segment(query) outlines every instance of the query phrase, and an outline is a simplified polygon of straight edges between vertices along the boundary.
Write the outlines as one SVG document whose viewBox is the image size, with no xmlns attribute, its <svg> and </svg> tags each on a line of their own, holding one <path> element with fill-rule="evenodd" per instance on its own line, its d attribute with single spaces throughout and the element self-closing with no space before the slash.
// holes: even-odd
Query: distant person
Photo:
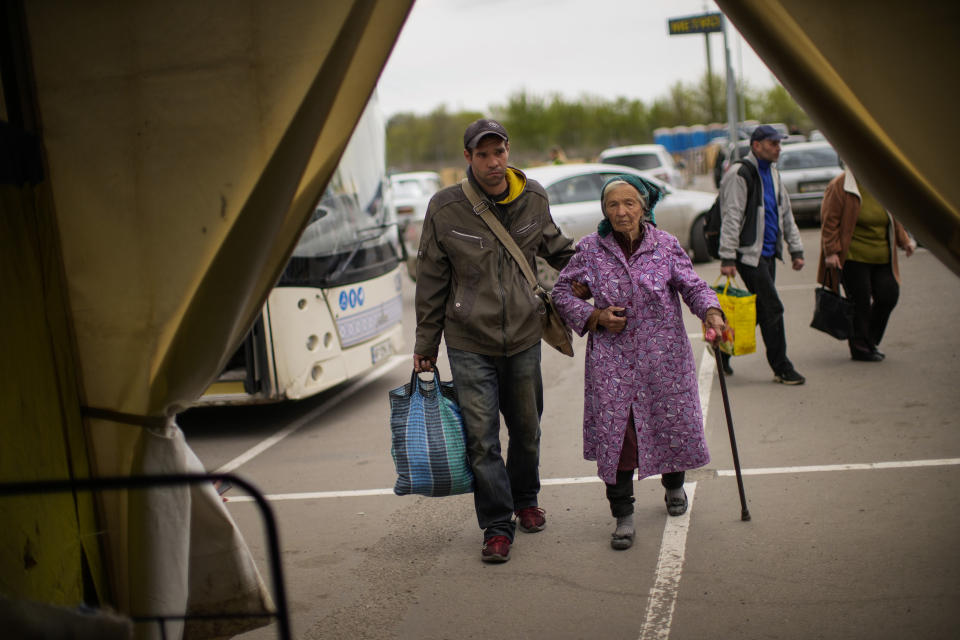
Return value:
<svg viewBox="0 0 960 640">
<path fill-rule="evenodd" d="M 723 167 L 726 156 L 725 146 L 721 145 L 715 145 L 716 151 L 713 168 L 713 174 L 715 186 L 719 189 L 720 184 L 724 171 Z"/>
<path fill-rule="evenodd" d="M 880 362 L 886 356 L 878 349 L 891 313 L 898 301 L 900 282 L 896 247 L 901 247 L 909 258 L 916 249 L 916 243 L 899 223 L 846 167 L 844 173 L 833 179 L 825 190 L 821 208 L 821 252 L 817 276 L 818 282 L 829 286 L 838 293 L 841 280 L 847 297 L 853 301 L 855 310 L 852 336 L 848 341 L 851 358 L 858 361 Z M 828 270 L 837 270 L 828 278 Z"/>
<path fill-rule="evenodd" d="M 414 361 L 415 372 L 432 371 L 443 335 L 465 425 L 469 458 L 475 478 L 474 502 L 479 525 L 485 534 L 481 557 L 484 562 L 507 562 L 517 525 L 525 532 L 534 533 L 546 527 L 545 511 L 538 506 L 540 425 L 543 392 L 540 366 L 542 330 L 538 303 L 518 265 L 473 207 L 459 184 L 437 191 L 428 205 L 419 246 L 415 301 L 417 322 Z M 573 254 L 572 241 L 563 235 L 550 215 L 547 195 L 542 186 L 508 164 L 510 146 L 506 129 L 496 121 L 481 118 L 468 126 L 463 137 L 467 179 L 519 245 L 534 271 L 536 255 L 560 270 Z M 501 455 L 499 414 L 503 415 L 510 439 L 506 464 Z"/>
<path fill-rule="evenodd" d="M 551 164 L 564 164 L 567 162 L 567 158 L 562 148 L 555 146 L 550 149 L 550 156 Z"/>
<path fill-rule="evenodd" d="M 589 333 L 586 352 L 583 433 L 584 459 L 597 461 L 599 475 L 606 484 L 606 495 L 617 524 L 609 544 L 620 551 L 631 547 L 635 534 L 633 476 L 661 475 L 668 515 L 683 515 L 688 503 L 684 487 L 685 471 L 705 465 L 710 460 L 705 440 L 694 356 L 684 325 L 680 298 L 698 318 L 719 333 L 727 326 L 715 292 L 695 272 L 689 258 L 675 237 L 653 226 L 653 210 L 663 193 L 655 184 L 633 175 L 618 175 L 606 181 L 601 193 L 601 221 L 597 231 L 581 239 L 574 256 L 561 273 L 552 293 L 562 317 L 579 335 Z M 592 295 L 594 303 L 584 300 Z"/>
<path fill-rule="evenodd" d="M 739 172 L 740 164 L 731 164 L 724 174 L 719 191 L 722 221 L 719 249 L 722 275 L 734 277 L 738 272 L 749 291 L 756 295 L 756 315 L 766 350 L 766 358 L 773 371 L 775 381 L 788 385 L 799 385 L 806 382 L 788 358 L 784 322 L 784 308 L 775 287 L 776 259 L 782 260 L 782 240 L 786 240 L 794 271 L 804 267 L 802 241 L 792 213 L 789 197 L 775 166 L 780 154 L 781 140 L 787 137 L 768 125 L 760 125 L 753 130 L 750 139 L 750 150 L 743 160 L 758 172 L 760 189 L 748 190 L 748 182 Z M 733 373 L 728 354 L 723 354 L 723 367 L 728 376 Z"/>
</svg>

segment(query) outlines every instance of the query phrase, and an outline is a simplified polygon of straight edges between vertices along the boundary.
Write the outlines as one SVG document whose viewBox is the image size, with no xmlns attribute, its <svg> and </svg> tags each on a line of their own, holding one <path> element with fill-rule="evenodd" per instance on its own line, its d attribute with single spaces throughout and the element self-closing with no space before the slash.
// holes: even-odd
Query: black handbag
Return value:
<svg viewBox="0 0 960 640">
<path fill-rule="evenodd" d="M 815 308 L 813 318 L 810 326 L 839 340 L 847 340 L 853 336 L 854 303 L 841 295 L 835 292 L 824 283 L 821 287 L 815 290 Z M 827 277 L 833 274 L 833 270 L 827 269 Z M 837 276 L 839 291 L 839 270 Z"/>
</svg>

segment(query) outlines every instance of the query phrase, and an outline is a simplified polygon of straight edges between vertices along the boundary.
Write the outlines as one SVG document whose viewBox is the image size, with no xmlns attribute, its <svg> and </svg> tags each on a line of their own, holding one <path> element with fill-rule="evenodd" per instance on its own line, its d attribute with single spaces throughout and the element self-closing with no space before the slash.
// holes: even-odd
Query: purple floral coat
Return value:
<svg viewBox="0 0 960 640">
<path fill-rule="evenodd" d="M 584 459 L 598 461 L 598 474 L 607 484 L 614 484 L 631 408 L 637 433 L 639 478 L 700 467 L 709 462 L 698 391 L 696 366 L 683 321 L 680 297 L 701 321 L 710 307 L 721 308 L 716 295 L 694 271 L 689 258 L 674 236 L 647 224 L 639 249 L 627 260 L 612 233 L 602 238 L 594 232 L 578 242 L 577 251 L 561 273 L 553 291 L 553 298 L 566 324 L 582 336 L 592 311 L 610 306 L 626 307 L 626 329 L 617 335 L 602 329 L 589 335 L 586 352 L 583 433 Z M 595 302 L 578 299 L 572 294 L 571 280 L 588 284 Z"/>
</svg>

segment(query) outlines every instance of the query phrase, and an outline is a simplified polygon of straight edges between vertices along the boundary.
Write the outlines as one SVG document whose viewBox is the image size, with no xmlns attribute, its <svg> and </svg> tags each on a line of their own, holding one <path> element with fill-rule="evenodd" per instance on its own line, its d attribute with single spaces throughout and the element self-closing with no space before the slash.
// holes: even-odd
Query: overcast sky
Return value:
<svg viewBox="0 0 960 640">
<path fill-rule="evenodd" d="M 416 0 L 379 82 L 379 99 L 387 118 L 399 112 L 427 113 L 444 104 L 449 111 L 470 110 L 488 112 L 491 104 L 505 104 L 510 95 L 519 91 L 545 96 L 559 93 L 570 100 L 586 94 L 610 100 L 621 96 L 649 103 L 667 94 L 672 84 L 699 82 L 707 68 L 703 34 L 668 36 L 668 19 L 718 11 L 716 4 L 702 0 L 441 0 Z M 745 80 L 757 89 L 774 86 L 775 78 L 747 44 L 733 31 L 731 54 L 735 71 L 739 73 L 741 60 Z M 723 74 L 724 55 L 722 35 L 710 35 L 713 73 Z"/>
</svg>

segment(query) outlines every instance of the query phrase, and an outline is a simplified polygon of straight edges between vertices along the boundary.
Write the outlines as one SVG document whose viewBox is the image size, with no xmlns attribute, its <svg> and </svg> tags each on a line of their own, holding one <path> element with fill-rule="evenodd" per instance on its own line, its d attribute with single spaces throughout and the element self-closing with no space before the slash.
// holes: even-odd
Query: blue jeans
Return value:
<svg viewBox="0 0 960 640">
<path fill-rule="evenodd" d="M 447 353 L 466 429 L 469 460 L 475 477 L 474 501 L 479 525 L 487 539 L 495 535 L 503 535 L 513 540 L 515 529 L 513 512 L 536 505 L 540 487 L 539 470 L 540 417 L 542 413 L 541 347 L 539 343 L 513 356 L 489 356 L 448 348 Z M 502 412 L 509 436 L 508 452 L 506 464 L 501 454 L 499 417 Z"/>
</svg>

